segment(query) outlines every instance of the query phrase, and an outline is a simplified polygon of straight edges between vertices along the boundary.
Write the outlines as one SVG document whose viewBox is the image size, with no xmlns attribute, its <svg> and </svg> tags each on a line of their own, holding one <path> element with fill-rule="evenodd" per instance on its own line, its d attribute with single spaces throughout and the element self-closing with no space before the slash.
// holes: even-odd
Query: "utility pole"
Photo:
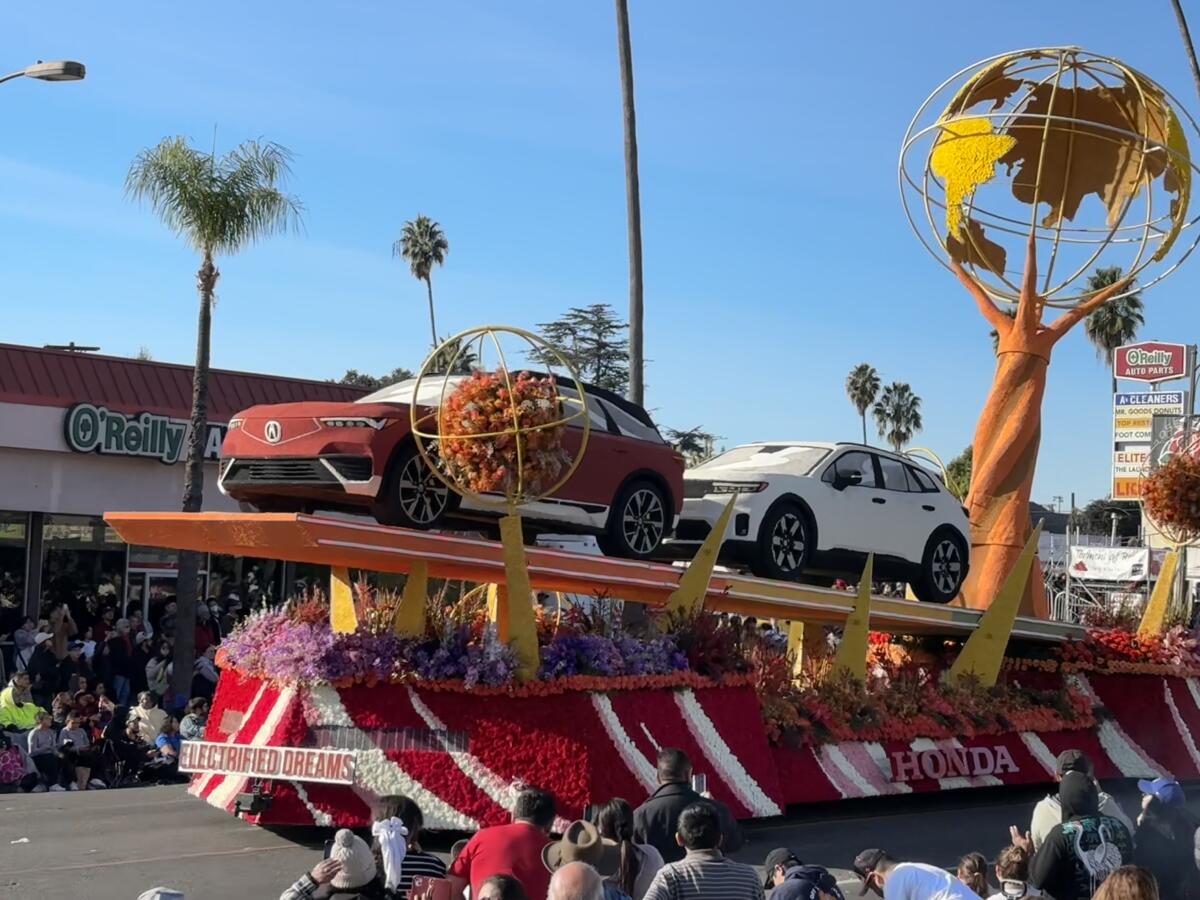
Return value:
<svg viewBox="0 0 1200 900">
<path fill-rule="evenodd" d="M 1193 453 L 1191 435 L 1197 385 L 1197 345 L 1189 344 L 1186 353 L 1188 390 L 1185 398 L 1182 453 Z M 1188 544 L 1183 544 L 1178 548 L 1179 560 L 1176 581 L 1176 609 L 1186 614 L 1190 613 L 1188 606 L 1187 576 L 1188 564 Z"/>
</svg>

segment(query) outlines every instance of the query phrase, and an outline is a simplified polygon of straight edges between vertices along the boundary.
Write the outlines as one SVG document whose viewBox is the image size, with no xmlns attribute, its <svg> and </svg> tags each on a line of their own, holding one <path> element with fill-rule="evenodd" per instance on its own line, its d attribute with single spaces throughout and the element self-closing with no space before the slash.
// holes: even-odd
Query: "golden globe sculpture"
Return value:
<svg viewBox="0 0 1200 900">
<path fill-rule="evenodd" d="M 1197 124 L 1169 92 L 1142 73 L 1113 58 L 1074 47 L 1050 47 L 1006 53 L 966 67 L 947 79 L 925 100 L 911 122 L 900 152 L 899 179 L 904 210 L 921 243 L 946 266 L 951 260 L 963 266 L 995 302 L 1014 304 L 1019 300 L 1023 260 L 1030 236 L 1034 240 L 1042 278 L 1037 290 L 1044 305 L 1071 308 L 1099 292 L 1086 279 L 1096 267 L 1119 267 L 1125 277 L 1139 278 L 1142 291 L 1172 273 L 1200 240 L 1188 214 L 1193 172 L 1188 140 L 1198 135 Z"/>
<path fill-rule="evenodd" d="M 1188 144 L 1198 133 L 1195 121 L 1163 87 L 1121 61 L 1075 47 L 1050 47 L 1003 54 L 960 70 L 941 84 L 920 106 L 902 142 L 899 164 L 900 191 L 906 214 L 921 243 L 962 282 L 998 339 L 995 373 L 973 439 L 973 472 L 966 504 L 971 524 L 971 565 L 958 602 L 984 610 L 1001 596 L 1031 534 L 1029 504 L 1041 437 L 1041 409 L 1052 348 L 1078 323 L 1105 304 L 1164 279 L 1191 253 L 1200 237 L 1189 209 L 1194 170 Z M 1029 579 L 1019 607 L 1025 615 L 1047 616 L 1048 606 L 1041 580 Z M 1104 278 L 1092 278 L 1097 267 L 1108 268 Z M 1051 307 L 1062 311 L 1048 319 Z"/>
<path fill-rule="evenodd" d="M 448 488 L 480 505 L 513 514 L 520 506 L 552 496 L 571 478 L 586 452 L 591 429 L 585 387 L 572 366 L 559 350 L 535 334 L 510 326 L 489 325 L 470 329 L 445 340 L 425 361 L 417 376 L 409 417 L 416 447 L 428 467 Z M 563 440 L 567 426 L 579 425 L 579 445 L 571 451 Z M 531 365 L 513 367 L 509 359 L 520 353 Z M 503 338 L 515 339 L 521 349 L 504 351 Z M 538 376 L 529 377 L 528 368 L 540 371 Z"/>
</svg>

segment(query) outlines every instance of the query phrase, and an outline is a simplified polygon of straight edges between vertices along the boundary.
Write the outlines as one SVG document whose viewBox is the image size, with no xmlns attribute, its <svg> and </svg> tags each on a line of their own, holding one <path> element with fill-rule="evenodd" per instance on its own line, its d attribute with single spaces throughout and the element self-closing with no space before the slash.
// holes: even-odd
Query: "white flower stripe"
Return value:
<svg viewBox="0 0 1200 900">
<path fill-rule="evenodd" d="M 333 825 L 332 817 L 312 804 L 302 783 L 297 781 L 290 782 L 296 791 L 298 797 L 312 816 L 315 825 L 323 827 L 329 827 Z"/>
<path fill-rule="evenodd" d="M 588 695 L 601 723 L 625 765 L 646 790 L 651 793 L 657 788 L 657 775 L 655 767 L 648 761 L 625 731 L 607 695 L 592 692 Z"/>
<path fill-rule="evenodd" d="M 451 750 L 443 735 L 448 731 L 447 727 L 421 699 L 413 687 L 408 686 L 407 691 L 414 710 L 434 733 L 434 737 L 466 778 L 506 813 L 512 812 L 518 791 L 517 786 L 492 771 L 470 753 Z M 561 817 L 556 817 L 553 828 L 558 833 L 565 833 L 571 822 Z"/>
<path fill-rule="evenodd" d="M 285 714 L 289 709 L 296 696 L 296 688 L 289 686 L 279 691 L 278 695 L 268 714 L 249 742 L 253 746 L 268 746 Z M 217 807 L 231 811 L 238 793 L 242 792 L 250 779 L 244 777 L 227 778 L 209 794 L 208 802 Z"/>
<path fill-rule="evenodd" d="M 972 787 L 972 779 L 965 777 L 956 776 L 937 779 L 940 790 L 952 790 Z M 925 751 L 944 749 L 938 745 L 946 742 L 939 742 L 926 738 L 916 738 L 910 744 L 910 748 L 918 754 Z"/>
<path fill-rule="evenodd" d="M 855 798 L 863 796 L 862 788 L 856 786 L 853 780 L 839 768 L 837 763 L 829 758 L 828 751 L 832 745 L 826 745 L 811 748 L 814 758 L 826 779 L 844 798 Z"/>
<path fill-rule="evenodd" d="M 849 796 L 860 797 L 878 796 L 881 792 L 872 785 L 868 779 L 858 772 L 856 768 L 847 757 L 840 744 L 828 744 L 821 748 L 820 756 L 829 766 L 837 771 L 845 785 L 853 791 Z M 823 764 L 821 769 L 830 774 Z"/>
<path fill-rule="evenodd" d="M 1098 724 L 1097 733 L 1101 745 L 1112 762 L 1124 777 L 1161 777 L 1165 774 L 1169 774 L 1165 768 L 1159 765 L 1113 720 L 1105 719 Z M 1091 685 L 1086 676 L 1079 672 L 1071 676 L 1072 683 L 1095 704 L 1099 705 L 1103 702 Z"/>
<path fill-rule="evenodd" d="M 854 763 L 858 771 L 870 780 L 882 794 L 906 794 L 912 792 L 912 787 L 903 782 L 891 782 L 891 768 L 886 751 L 882 744 L 877 742 L 862 742 L 855 745 L 853 750 L 847 753 L 847 758 Z"/>
<path fill-rule="evenodd" d="M 257 691 L 248 707 L 236 732 L 230 735 L 228 742 L 235 743 L 254 713 L 266 689 L 266 682 L 260 682 Z M 194 796 L 203 798 L 205 793 L 215 779 L 219 779 L 225 777 L 211 773 L 203 773 L 199 779 L 195 779 L 188 787 L 188 792 Z"/>
<path fill-rule="evenodd" d="M 1192 699 L 1198 710 L 1200 710 L 1200 688 L 1197 684 L 1198 678 L 1192 677 L 1185 680 Z"/>
<path fill-rule="evenodd" d="M 1057 757 L 1035 732 L 1020 732 L 1020 737 L 1026 748 L 1038 763 L 1045 769 L 1047 774 L 1053 776 L 1057 774 Z"/>
<path fill-rule="evenodd" d="M 1173 696 L 1168 679 L 1163 678 L 1162 682 L 1165 700 L 1172 717 L 1173 721 L 1196 770 L 1200 772 L 1200 754 L 1190 731 L 1181 715 Z"/>
<path fill-rule="evenodd" d="M 480 827 L 476 820 L 456 810 L 449 804 L 419 782 L 386 756 L 382 749 L 357 750 L 356 759 L 356 784 L 377 797 L 389 794 L 402 794 L 416 801 L 425 815 L 427 826 L 433 829 L 476 830 Z M 333 725 L 349 729 L 356 742 L 370 743 L 369 737 L 356 726 L 346 710 L 336 689 L 328 685 L 314 685 L 309 694 L 318 725 Z"/>
<path fill-rule="evenodd" d="M 782 814 L 782 810 L 761 788 L 740 762 L 720 735 L 692 690 L 675 691 L 675 700 L 689 729 L 728 785 L 732 787 L 744 806 L 756 816 L 770 816 Z"/>
</svg>

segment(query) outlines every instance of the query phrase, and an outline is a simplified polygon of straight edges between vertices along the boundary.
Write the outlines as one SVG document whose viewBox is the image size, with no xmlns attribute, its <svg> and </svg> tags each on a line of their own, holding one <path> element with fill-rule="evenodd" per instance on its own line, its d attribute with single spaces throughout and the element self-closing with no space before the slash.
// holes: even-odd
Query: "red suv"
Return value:
<svg viewBox="0 0 1200 900">
<path fill-rule="evenodd" d="M 448 523 L 493 521 L 497 513 L 448 490 L 423 461 L 411 433 L 410 407 L 417 382 L 413 379 L 391 385 L 353 402 L 304 402 L 254 406 L 232 418 L 221 454 L 219 483 L 220 491 L 258 511 L 304 511 L 316 508 L 369 511 L 382 523 L 422 529 L 450 527 Z M 645 410 L 608 390 L 586 386 L 591 431 L 586 452 L 573 476 L 553 497 L 521 507 L 522 518 L 536 531 L 593 533 L 607 555 L 641 559 L 652 557 L 671 530 L 682 505 L 684 460 L 662 437 Z M 443 375 L 423 380 L 418 405 L 432 411 L 443 394 Z M 564 442 L 570 453 L 578 452 L 583 427 L 569 424 Z M 465 376 L 448 376 L 447 396 Z M 559 386 L 564 398 L 574 396 L 574 390 Z"/>
</svg>

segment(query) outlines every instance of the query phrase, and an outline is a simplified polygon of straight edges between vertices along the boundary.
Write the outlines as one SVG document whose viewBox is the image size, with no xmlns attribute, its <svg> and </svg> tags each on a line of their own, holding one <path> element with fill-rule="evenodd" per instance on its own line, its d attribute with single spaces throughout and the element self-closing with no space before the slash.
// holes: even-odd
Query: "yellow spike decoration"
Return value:
<svg viewBox="0 0 1200 900">
<path fill-rule="evenodd" d="M 843 636 L 836 655 L 834 671 L 838 673 L 847 673 L 859 680 L 865 680 L 868 643 L 870 607 L 873 570 L 873 554 L 869 554 L 861 576 L 855 606 L 846 621 L 843 632 Z"/>
<path fill-rule="evenodd" d="M 349 634 L 356 631 L 358 624 L 352 585 L 349 576 L 349 570 L 344 567 L 332 567 L 330 576 L 331 620 L 331 629 L 333 633 Z"/>
<path fill-rule="evenodd" d="M 1171 596 L 1173 591 L 1179 558 L 1179 551 L 1171 550 L 1164 558 L 1161 569 L 1137 631 L 1138 637 L 1148 637 L 1161 633 L 1164 628 Z"/>
<path fill-rule="evenodd" d="M 732 512 L 735 501 L 732 497 L 692 561 L 681 577 L 678 586 L 671 594 L 666 605 L 666 612 L 670 614 L 682 611 L 691 614 L 698 612 L 702 607 Z"/>
<path fill-rule="evenodd" d="M 506 585 L 489 585 L 488 598 L 489 617 L 496 625 L 499 639 L 512 647 L 519 660 L 516 676 L 518 681 L 526 681 L 536 676 L 539 663 L 539 656 L 533 606 L 533 598 L 526 563 L 522 523 L 518 515 L 506 515 L 499 520 L 503 549 Z"/>
<path fill-rule="evenodd" d="M 393 632 L 399 636 L 420 637 L 424 635 L 426 622 L 425 617 L 428 592 L 428 564 L 423 561 L 417 561 L 408 575 L 401 598 L 393 617 Z"/>
<path fill-rule="evenodd" d="M 1041 531 L 1040 522 L 1026 543 L 1016 563 L 1008 575 L 996 598 L 980 617 L 976 630 L 966 642 L 950 670 L 947 680 L 954 682 L 968 674 L 974 674 L 983 687 L 993 687 L 997 681 L 1009 638 L 1033 567 Z"/>
</svg>

